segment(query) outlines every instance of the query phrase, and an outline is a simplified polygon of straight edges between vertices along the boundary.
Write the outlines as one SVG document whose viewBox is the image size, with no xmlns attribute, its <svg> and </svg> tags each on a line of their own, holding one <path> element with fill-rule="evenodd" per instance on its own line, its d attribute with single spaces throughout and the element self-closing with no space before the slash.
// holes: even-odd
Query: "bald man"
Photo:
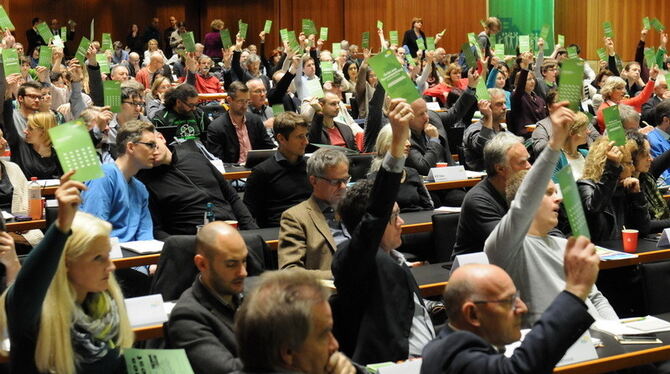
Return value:
<svg viewBox="0 0 670 374">
<path fill-rule="evenodd" d="M 150 87 L 154 79 L 155 74 L 159 73 L 162 71 L 164 64 L 164 57 L 161 53 L 157 52 L 153 52 L 150 57 L 150 60 L 148 65 L 140 70 L 136 75 L 135 78 L 138 82 L 142 83 L 146 89 L 152 88 Z"/>
<path fill-rule="evenodd" d="M 521 339 L 520 329 L 522 316 L 527 312 L 527 306 L 521 299 L 515 284 L 505 271 L 494 265 L 466 265 L 456 270 L 451 277 L 443 295 L 449 323 L 423 350 L 422 374 L 445 373 L 550 373 L 571 345 L 587 330 L 594 320 L 588 312 L 584 301 L 589 294 L 597 278 L 599 258 L 592 243 L 584 237 L 569 238 L 564 257 L 566 288 L 556 298 L 510 358 L 505 357 L 498 348 Z"/>
<path fill-rule="evenodd" d="M 234 316 L 241 302 L 240 295 L 244 288 L 244 281 L 247 275 L 246 262 L 248 253 L 244 240 L 235 228 L 220 221 L 215 221 L 204 226 L 196 235 L 196 254 L 193 261 L 200 272 L 192 286 L 183 293 L 172 311 L 168 325 L 168 343 L 172 348 L 184 348 L 195 373 L 226 373 L 241 369 L 242 365 L 238 358 L 237 345 L 234 334 Z"/>
</svg>

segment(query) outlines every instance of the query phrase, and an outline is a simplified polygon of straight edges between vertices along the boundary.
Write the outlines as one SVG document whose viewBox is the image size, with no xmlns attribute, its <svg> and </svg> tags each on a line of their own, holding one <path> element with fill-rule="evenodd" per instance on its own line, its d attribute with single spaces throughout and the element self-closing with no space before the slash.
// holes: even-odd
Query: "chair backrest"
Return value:
<svg viewBox="0 0 670 374">
<path fill-rule="evenodd" d="M 166 239 L 159 260 L 157 270 L 151 285 L 151 294 L 160 293 L 166 301 L 178 299 L 183 292 L 191 286 L 199 272 L 194 263 L 193 259 L 195 252 L 195 235 L 173 235 Z M 240 231 L 248 249 L 247 270 L 249 276 L 260 275 L 266 268 L 266 255 L 270 250 L 261 236 L 253 232 Z"/>
<path fill-rule="evenodd" d="M 643 291 L 646 308 L 646 313 L 651 314 L 658 314 L 670 312 L 670 298 L 668 298 L 667 291 L 670 287 L 670 261 L 663 261 L 661 262 L 641 264 Z"/>
<path fill-rule="evenodd" d="M 360 179 L 364 179 L 368 172 L 372 162 L 374 155 L 372 154 L 363 154 L 361 155 L 348 155 L 349 163 L 349 174 L 351 175 L 352 181 L 356 181 Z"/>
<path fill-rule="evenodd" d="M 443 262 L 450 261 L 456 238 L 456 232 L 460 215 L 459 213 L 448 213 L 444 214 L 436 214 L 432 216 L 433 229 L 432 232 L 434 244 L 434 253 L 433 258 L 428 258 L 431 263 Z"/>
</svg>

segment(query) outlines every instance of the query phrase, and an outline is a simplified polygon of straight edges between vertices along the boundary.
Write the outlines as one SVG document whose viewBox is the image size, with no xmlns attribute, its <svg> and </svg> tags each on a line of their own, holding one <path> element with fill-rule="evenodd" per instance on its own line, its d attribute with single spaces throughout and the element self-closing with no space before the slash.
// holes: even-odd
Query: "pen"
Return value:
<svg viewBox="0 0 670 374">
<path fill-rule="evenodd" d="M 641 317 L 637 318 L 633 318 L 625 320 L 622 320 L 619 322 L 624 323 L 628 323 L 642 321 L 646 319 L 646 317 Z"/>
</svg>

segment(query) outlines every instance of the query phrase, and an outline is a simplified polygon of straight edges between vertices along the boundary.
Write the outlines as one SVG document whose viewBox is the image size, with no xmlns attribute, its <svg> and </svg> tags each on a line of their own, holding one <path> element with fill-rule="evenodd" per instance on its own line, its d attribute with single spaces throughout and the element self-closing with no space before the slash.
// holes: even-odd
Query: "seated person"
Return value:
<svg viewBox="0 0 670 374">
<path fill-rule="evenodd" d="M 592 240 L 596 243 L 607 240 L 621 239 L 621 228 L 625 226 L 631 229 L 638 229 L 641 236 L 646 235 L 649 231 L 649 217 L 644 196 L 641 191 L 639 180 L 632 177 L 634 166 L 631 154 L 631 148 L 635 146 L 635 142 L 631 140 L 623 146 L 614 146 L 614 142 L 603 136 L 593 143 L 586 158 L 583 177 L 577 182 Z"/>
<path fill-rule="evenodd" d="M 48 130 L 57 126 L 56 118 L 51 112 L 40 112 L 29 115 L 23 138 L 16 133 L 16 128 L 12 124 L 11 116 L 7 115 L 9 109 L 6 105 L 4 114 L 5 120 L 5 129 L 7 134 L 9 147 L 12 150 L 10 160 L 18 165 L 22 169 L 23 173 L 27 178 L 36 177 L 39 179 L 50 179 L 59 178 L 63 173 L 62 169 L 57 157 L 56 152 L 52 145 Z"/>
<path fill-rule="evenodd" d="M 186 84 L 182 84 L 164 93 L 164 108 L 158 111 L 151 120 L 159 131 L 163 127 L 176 127 L 175 138 L 182 139 L 198 139 L 204 143 L 206 136 L 206 130 L 210 123 L 209 119 L 202 110 L 197 107 L 198 103 L 198 93 L 192 85 Z"/>
<path fill-rule="evenodd" d="M 345 147 L 356 151 L 358 150 L 352 129 L 343 121 L 339 117 L 339 107 L 340 99 L 335 93 L 327 92 L 323 98 L 319 99 L 313 103 L 313 107 L 316 112 L 312 121 L 309 133 L 309 143 L 324 144 Z"/>
<path fill-rule="evenodd" d="M 598 274 L 599 259 L 594 246 L 584 237 L 568 240 L 565 252 L 565 289 L 556 296 L 551 304 L 520 345 L 509 358 L 503 354 L 504 346 L 519 340 L 521 336 L 519 328 L 523 314 L 527 311 L 527 306 L 521 299 L 513 281 L 502 269 L 493 265 L 471 264 L 458 268 L 451 276 L 443 295 L 449 322 L 440 332 L 437 338 L 428 344 L 423 351 L 421 374 L 509 373 L 550 373 L 573 343 L 585 332 L 594 321 L 584 302 L 590 293 Z"/>
<path fill-rule="evenodd" d="M 210 72 L 214 64 L 211 58 L 204 54 L 197 59 L 190 55 L 193 53 L 187 53 L 185 58 L 187 71 L 186 78 L 186 83 L 194 86 L 198 93 L 220 93 L 224 92 L 219 78 L 212 74 Z"/>
<path fill-rule="evenodd" d="M 244 201 L 260 227 L 277 227 L 282 213 L 289 208 L 308 199 L 312 191 L 306 172 L 305 149 L 308 144 L 307 135 L 309 126 L 300 115 L 292 112 L 286 112 L 278 115 L 273 122 L 273 131 L 278 144 L 278 148 L 274 155 L 256 166 L 247 180 Z"/>
<path fill-rule="evenodd" d="M 246 162 L 248 151 L 259 149 L 274 149 L 274 144 L 267 133 L 260 117 L 247 111 L 250 96 L 248 87 L 237 80 L 231 84 L 228 93 L 227 101 L 229 105 L 229 111 L 212 122 L 207 129 L 207 149 L 215 156 L 227 163 L 235 163 L 242 164 Z"/>
<path fill-rule="evenodd" d="M 353 368 L 351 361 L 343 354 L 338 351 L 338 342 L 332 333 L 333 325 L 333 316 L 328 302 L 329 294 L 315 275 L 301 269 L 293 269 L 289 271 L 275 271 L 262 274 L 258 285 L 246 297 L 236 316 L 235 334 L 238 344 L 238 353 L 244 368 L 238 373 L 282 373 L 286 372 L 311 374 L 316 373 L 349 374 L 366 372 L 362 367 Z"/>
<path fill-rule="evenodd" d="M 557 183 L 556 173 L 568 165 L 570 165 L 574 179 L 577 180 L 581 178 L 583 174 L 586 156 L 588 155 L 588 149 L 578 148 L 587 143 L 588 135 L 588 125 L 589 121 L 587 116 L 582 112 L 577 112 L 573 122 L 569 125 L 568 136 L 562 146 L 558 161 L 554 169 L 554 176 L 551 178 Z"/>
<path fill-rule="evenodd" d="M 409 138 L 409 122 L 413 115 L 411 106 L 400 99 L 391 100 L 389 117 L 393 131 L 392 143 L 373 184 L 367 180 L 362 180 L 350 188 L 338 208 L 338 212 L 351 236 L 351 240 L 335 252 L 332 267 L 337 294 L 331 299 L 336 323 L 334 329 L 335 335 L 342 345 L 343 351 L 356 362 L 363 364 L 402 360 L 421 355 L 421 350 L 434 336 L 433 326 L 415 280 L 402 255 L 395 250 L 402 244 L 401 234 L 403 221 L 399 216 L 399 209 L 395 201 L 402 176 L 405 145 Z"/>
<path fill-rule="evenodd" d="M 425 210 L 430 210 L 434 209 L 433 202 L 429 193 L 424 184 L 423 179 L 415 169 L 408 167 L 404 167 L 403 171 L 403 175 L 396 200 L 400 208 L 400 212 L 405 212 Z M 374 180 L 379 169 L 383 161 L 383 157 L 388 151 L 391 145 L 392 137 L 392 130 L 390 126 L 386 125 L 381 130 L 378 135 L 374 151 L 377 155 L 372 162 L 367 179 Z M 405 157 L 409 152 L 410 146 L 408 141 L 405 148 Z"/>
<path fill-rule="evenodd" d="M 208 203 L 212 202 L 216 221 L 237 220 L 241 229 L 245 230 L 258 228 L 253 218 L 235 190 L 218 170 L 203 154 L 193 139 L 174 144 L 169 149 L 166 145 L 163 136 L 158 133 L 156 138 L 158 149 L 153 168 L 140 171 L 136 177 L 146 186 L 149 193 L 149 206 L 154 224 L 154 236 L 158 239 L 163 239 L 171 235 L 195 235 L 198 225 L 202 225 Z"/>
<path fill-rule="evenodd" d="M 104 177 L 91 180 L 86 183 L 87 189 L 82 195 L 83 202 L 80 209 L 85 212 L 92 214 L 112 224 L 112 237 L 118 237 L 121 243 L 131 241 L 153 239 L 153 226 L 151 217 L 148 207 L 148 193 L 146 187 L 134 177 L 140 170 L 153 167 L 153 162 L 158 153 L 154 126 L 150 123 L 137 120 L 133 120 L 125 123 L 119 130 L 117 137 L 117 150 L 119 155 L 114 163 L 103 164 Z"/>
<path fill-rule="evenodd" d="M 193 261 L 200 272 L 192 286 L 181 295 L 170 315 L 167 331 L 170 348 L 184 349 L 195 373 L 230 373 L 243 367 L 238 357 L 238 350 L 233 328 L 235 314 L 242 301 L 241 294 L 244 289 L 244 281 L 247 275 L 246 269 L 247 249 L 244 241 L 237 230 L 228 224 L 219 221 L 207 224 L 196 235 L 196 254 Z"/>
<path fill-rule="evenodd" d="M 278 261 L 279 269 L 285 269 L 295 267 L 302 267 L 313 271 L 320 277 L 326 279 L 332 279 L 331 267 L 332 257 L 339 245 L 351 238 L 340 220 L 336 217 L 335 210 L 346 191 L 347 184 L 350 180 L 348 160 L 344 153 L 336 149 L 323 148 L 318 150 L 307 160 L 307 173 L 313 192 L 309 199 L 285 211 L 281 216 L 278 249 Z"/>
<path fill-rule="evenodd" d="M 529 307 L 523 325 L 529 327 L 537 321 L 565 286 L 563 267 L 564 250 L 567 239 L 550 236 L 549 232 L 558 225 L 558 215 L 561 199 L 557 194 L 556 185 L 550 180 L 561 149 L 568 135 L 570 123 L 574 121 L 574 114 L 569 108 L 561 108 L 553 113 L 553 134 L 548 145 L 526 175 L 525 171 L 518 173 L 509 180 L 506 189 L 510 208 L 486 240 L 484 250 L 490 262 L 499 266 L 507 272 L 529 303 Z M 605 297 L 594 286 L 585 302 L 591 315 L 599 319 L 618 319 L 617 315 Z"/>
<path fill-rule="evenodd" d="M 463 142 L 464 162 L 469 170 L 481 171 L 485 169 L 483 151 L 486 145 L 495 135 L 504 130 L 500 124 L 506 121 L 507 108 L 505 102 L 505 91 L 497 88 L 492 88 L 488 90 L 490 96 L 490 100 L 484 102 L 480 102 L 479 109 L 483 116 L 481 120 L 467 127 L 463 135 Z"/>
<path fill-rule="evenodd" d="M 48 229 L 44 239 L 28 256 L 15 282 L 2 297 L 3 311 L 6 315 L 6 325 L 1 327 L 3 332 L 8 329 L 11 344 L 10 361 L 11 373 L 104 373 L 121 371 L 125 364 L 120 351 L 133 346 L 133 336 L 121 291 L 113 273 L 115 267 L 109 257 L 111 224 L 85 213 L 77 212 L 77 208 L 81 200 L 79 192 L 85 188 L 81 182 L 68 180 L 75 171 L 69 171 L 63 178 L 57 191 L 58 211 L 56 222 Z"/>
<path fill-rule="evenodd" d="M 655 107 L 655 121 L 656 126 L 652 131 L 647 134 L 651 149 L 651 156 L 655 158 L 660 156 L 667 151 L 670 150 L 670 101 L 663 101 Z M 662 178 L 665 184 L 670 184 L 670 171 L 666 170 L 662 174 Z"/>
<path fill-rule="evenodd" d="M 452 259 L 458 255 L 483 251 L 485 240 L 508 210 L 508 204 L 505 197 L 505 189 L 508 181 L 514 173 L 530 168 L 529 155 L 523 143 L 523 139 L 508 132 L 501 132 L 488 142 L 484 149 L 484 165 L 488 176 L 468 191 L 463 202 L 458 225 Z"/>
</svg>

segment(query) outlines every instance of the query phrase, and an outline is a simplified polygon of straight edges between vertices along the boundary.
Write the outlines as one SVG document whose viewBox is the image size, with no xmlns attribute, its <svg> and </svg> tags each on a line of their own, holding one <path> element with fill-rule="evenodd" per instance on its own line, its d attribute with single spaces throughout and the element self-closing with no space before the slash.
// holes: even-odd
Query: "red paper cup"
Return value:
<svg viewBox="0 0 670 374">
<path fill-rule="evenodd" d="M 436 167 L 440 168 L 443 167 L 447 167 L 450 165 L 446 162 L 437 162 L 436 165 Z"/>
<path fill-rule="evenodd" d="M 238 227 L 238 221 L 234 220 L 227 220 L 223 222 L 232 226 L 237 229 Z"/>
<path fill-rule="evenodd" d="M 633 253 L 636 251 L 638 244 L 638 230 L 632 229 L 626 229 L 622 230 L 622 234 L 623 246 L 625 252 L 629 252 Z"/>
</svg>

